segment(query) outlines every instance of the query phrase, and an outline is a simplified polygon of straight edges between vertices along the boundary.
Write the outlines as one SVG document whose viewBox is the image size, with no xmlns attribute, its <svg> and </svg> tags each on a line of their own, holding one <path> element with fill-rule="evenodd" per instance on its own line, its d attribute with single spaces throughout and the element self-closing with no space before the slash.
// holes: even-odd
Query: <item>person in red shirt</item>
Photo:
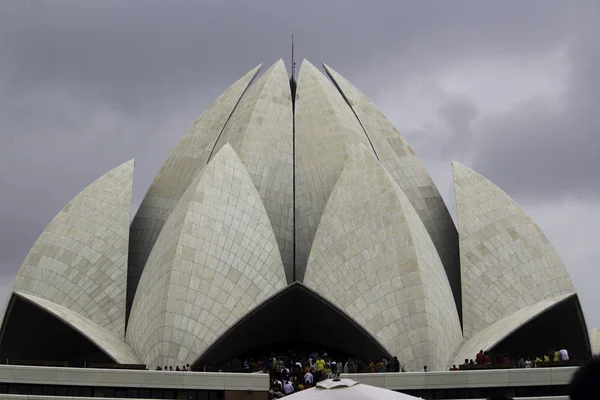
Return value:
<svg viewBox="0 0 600 400">
<path fill-rule="evenodd" d="M 476 356 L 476 362 L 478 365 L 483 364 L 484 364 L 484 353 L 482 349 Z"/>
<path fill-rule="evenodd" d="M 486 352 L 484 352 L 484 364 L 491 364 L 491 359 L 488 353 Z"/>
</svg>

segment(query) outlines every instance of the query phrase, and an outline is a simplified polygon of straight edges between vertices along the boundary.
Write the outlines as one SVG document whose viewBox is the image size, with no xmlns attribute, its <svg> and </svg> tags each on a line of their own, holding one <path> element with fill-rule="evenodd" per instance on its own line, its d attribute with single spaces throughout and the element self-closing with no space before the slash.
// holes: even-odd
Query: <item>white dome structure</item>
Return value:
<svg viewBox="0 0 600 400">
<path fill-rule="evenodd" d="M 130 161 L 104 175 L 76 196 L 51 222 L 34 245 L 18 273 L 7 301 L 0 336 L 1 359 L 79 362 L 110 362 L 119 364 L 220 366 L 249 352 L 281 343 L 307 343 L 315 348 L 336 350 L 365 360 L 397 356 L 408 370 L 445 370 L 482 350 L 523 355 L 547 352 L 549 348 L 568 347 L 572 357 L 587 358 L 591 353 L 588 332 L 575 289 L 558 254 L 532 219 L 507 194 L 480 175 L 459 163 L 453 163 L 458 217 L 458 230 L 430 175 L 407 141 L 370 100 L 332 68 L 324 65 L 326 76 L 305 59 L 296 78 L 290 78 L 281 59 L 257 79 L 260 66 L 252 69 L 218 98 L 181 139 L 155 178 L 131 223 L 130 215 L 134 162 Z"/>
</svg>

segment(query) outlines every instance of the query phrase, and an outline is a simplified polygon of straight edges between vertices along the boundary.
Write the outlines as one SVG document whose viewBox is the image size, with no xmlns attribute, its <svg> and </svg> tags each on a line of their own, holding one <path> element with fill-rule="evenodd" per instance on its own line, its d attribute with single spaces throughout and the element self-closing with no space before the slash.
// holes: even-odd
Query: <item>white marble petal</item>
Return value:
<svg viewBox="0 0 600 400">
<path fill-rule="evenodd" d="M 280 251 L 289 284 L 293 281 L 293 159 L 293 118 L 290 86 L 284 62 L 280 59 L 264 73 L 248 90 L 236 108 L 226 125 L 215 147 L 214 154 L 227 143 L 231 145 L 241 159 L 254 183 L 270 218 Z"/>
<path fill-rule="evenodd" d="M 372 151 L 371 146 L 362 128 L 345 100 L 327 78 L 305 59 L 299 71 L 295 110 L 295 185 L 296 279 L 302 281 L 316 229 L 330 194 L 349 157 L 350 149 L 357 145 L 362 144 Z"/>
<path fill-rule="evenodd" d="M 112 170 L 88 186 L 60 211 L 42 233 L 30 251 L 21 267 L 13 284 L 12 290 L 42 298 L 67 308 L 87 318 L 123 338 L 125 329 L 125 307 L 129 230 L 134 164 L 131 160 Z"/>
<path fill-rule="evenodd" d="M 285 275 L 275 236 L 268 216 L 250 176 L 231 146 L 226 144 L 191 184 L 173 211 L 158 238 L 143 273 L 132 309 L 127 332 L 127 340 L 146 365 L 179 365 L 194 362 L 202 352 L 228 328 L 263 301 L 286 285 Z"/>
<path fill-rule="evenodd" d="M 163 226 L 181 197 L 196 176 L 204 167 L 207 163 L 219 136 L 243 94 L 259 72 L 260 65 L 251 70 L 231 86 L 213 102 L 209 109 L 203 112 L 175 147 L 167 160 L 160 170 L 147 192 L 131 224 L 131 236 L 129 256 L 127 306 L 129 311 L 141 275 L 150 253 Z"/>
<path fill-rule="evenodd" d="M 402 189 L 423 222 L 434 244 L 446 271 L 459 312 L 461 311 L 460 263 L 458 249 L 458 234 L 449 212 L 434 182 L 422 162 L 405 139 L 386 116 L 378 109 L 376 105 L 340 74 L 327 65 L 323 65 L 327 73 L 336 85 L 353 110 L 372 144 L 378 159 L 392 176 L 398 185 Z"/>
<path fill-rule="evenodd" d="M 463 319 L 464 337 L 469 337 L 500 319 L 528 306 L 543 300 L 555 298 L 562 295 L 574 293 L 574 287 L 565 267 L 556 251 L 539 227 L 514 200 L 499 188 L 482 176 L 457 162 L 453 162 L 459 233 L 462 279 Z"/>
<path fill-rule="evenodd" d="M 343 310 L 375 337 L 391 354 L 399 357 L 411 371 L 420 370 L 425 364 L 432 370 L 445 370 L 462 338 L 459 318 L 445 272 L 436 250 L 423 224 L 410 202 L 391 176 L 369 150 L 361 145 L 340 175 L 321 218 L 310 255 L 304 283 Z"/>
</svg>

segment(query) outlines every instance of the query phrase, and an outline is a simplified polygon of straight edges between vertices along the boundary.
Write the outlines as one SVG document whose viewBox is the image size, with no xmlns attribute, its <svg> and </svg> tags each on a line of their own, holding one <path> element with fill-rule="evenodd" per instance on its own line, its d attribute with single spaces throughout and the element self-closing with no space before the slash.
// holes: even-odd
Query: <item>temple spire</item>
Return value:
<svg viewBox="0 0 600 400">
<path fill-rule="evenodd" d="M 291 78 L 295 80 L 295 69 L 294 52 L 294 34 L 292 34 L 292 61 L 292 73 Z"/>
</svg>

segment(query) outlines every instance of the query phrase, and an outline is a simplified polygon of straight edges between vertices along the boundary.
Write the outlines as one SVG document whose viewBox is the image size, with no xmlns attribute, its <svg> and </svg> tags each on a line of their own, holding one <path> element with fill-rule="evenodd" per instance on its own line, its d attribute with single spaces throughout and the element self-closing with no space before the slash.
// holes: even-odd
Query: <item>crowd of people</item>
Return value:
<svg viewBox="0 0 600 400">
<path fill-rule="evenodd" d="M 177 366 L 173 370 L 173 366 L 164 366 L 164 370 L 160 365 L 155 368 L 155 370 L 160 371 L 165 370 L 163 371 L 192 371 L 192 369 L 189 364 L 186 364 L 181 367 Z"/>
<path fill-rule="evenodd" d="M 272 353 L 267 357 L 256 359 L 246 358 L 243 364 L 243 371 L 247 373 L 259 372 L 268 373 L 271 379 L 271 391 L 275 398 L 279 395 L 283 396 L 301 390 L 312 387 L 322 380 L 331 379 L 343 373 L 370 373 L 405 372 L 405 368 L 395 356 L 390 361 L 386 358 L 366 361 L 350 357 L 335 357 L 325 352 L 321 354 L 314 352 L 307 355 L 297 355 L 289 351 L 286 355 L 276 355 Z M 461 367 L 473 367 L 478 365 L 503 364 L 513 368 L 533 368 L 541 366 L 545 363 L 570 360 L 567 349 L 553 349 L 546 354 L 534 357 L 511 357 L 507 354 L 503 355 L 496 355 L 493 360 L 489 353 L 482 350 L 472 359 L 465 359 Z M 159 371 L 193 371 L 188 363 L 182 366 L 174 366 L 155 367 Z M 457 371 L 462 369 L 453 364 L 451 371 Z M 427 372 L 427 366 L 423 366 L 422 372 Z"/>
<path fill-rule="evenodd" d="M 300 390 L 304 390 L 314 386 L 318 382 L 324 379 L 335 377 L 340 373 L 365 372 L 405 372 L 396 357 L 389 361 L 385 359 L 366 363 L 366 370 L 363 370 L 365 363 L 349 357 L 346 362 L 336 361 L 326 353 L 321 354 L 313 353 L 306 357 L 291 358 L 272 355 L 256 362 L 248 358 L 243 365 L 245 372 L 269 372 L 271 379 L 271 384 L 269 394 L 269 400 L 280 398 Z M 600 394 L 600 358 L 596 357 L 576 371 L 569 385 L 570 398 L 574 400 L 594 398 Z M 520 368 L 533 368 L 544 362 L 566 361 L 570 359 L 566 349 L 552 350 L 547 354 L 539 356 L 534 359 L 518 357 L 512 360 L 506 355 L 502 357 L 496 357 L 496 362 L 505 364 L 513 362 Z M 476 355 L 475 359 L 465 360 L 466 365 L 492 364 L 492 357 L 482 350 Z M 175 371 L 193 371 L 188 364 L 181 367 L 156 367 L 156 370 Z M 510 399 L 510 397 L 496 397 L 500 399 Z M 451 370 L 459 370 L 455 365 Z M 427 371 L 426 365 L 423 370 Z"/>
<path fill-rule="evenodd" d="M 255 360 L 250 358 L 246 359 L 243 363 L 243 368 L 246 373 L 259 372 L 269 373 L 271 382 L 270 393 L 272 398 L 278 398 L 313 387 L 322 380 L 335 378 L 342 373 L 366 373 L 389 372 L 403 372 L 404 368 L 396 356 L 389 360 L 385 358 L 377 360 L 370 360 L 366 362 L 352 357 L 331 356 L 326 352 L 321 353 L 313 352 L 309 354 L 299 355 L 290 352 L 285 355 L 277 355 L 273 353 L 266 357 Z"/>
<path fill-rule="evenodd" d="M 497 355 L 493 360 L 489 353 L 482 350 L 476 355 L 475 359 L 465 359 L 463 364 L 460 366 L 472 366 L 490 364 L 502 364 L 507 365 L 513 368 L 533 368 L 541 366 L 545 363 L 553 362 L 566 361 L 570 360 L 568 351 L 565 349 L 552 349 L 546 354 L 534 357 L 511 357 L 507 354 L 501 355 Z M 454 365 L 450 370 L 452 371 L 459 370 L 458 366 Z"/>
</svg>

